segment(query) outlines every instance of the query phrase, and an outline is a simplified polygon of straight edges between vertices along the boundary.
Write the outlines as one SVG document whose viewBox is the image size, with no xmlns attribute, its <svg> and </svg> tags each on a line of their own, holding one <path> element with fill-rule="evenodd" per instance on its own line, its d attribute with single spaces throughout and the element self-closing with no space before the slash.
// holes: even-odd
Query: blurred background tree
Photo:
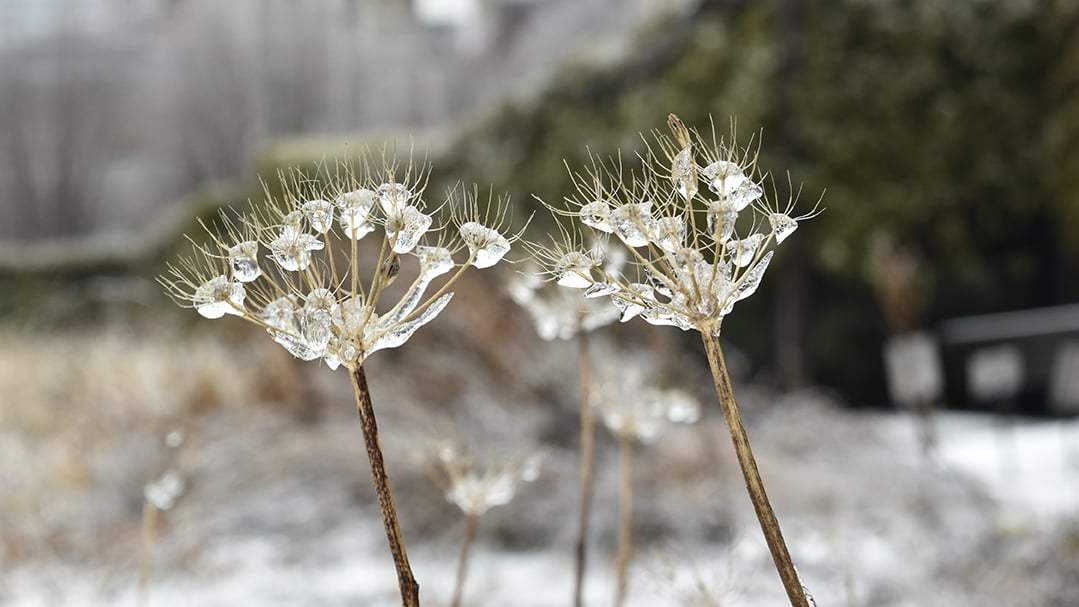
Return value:
<svg viewBox="0 0 1079 607">
<path fill-rule="evenodd" d="M 876 242 L 886 239 L 918 260 L 919 322 L 928 325 L 953 316 L 1066 303 L 1079 298 L 1079 200 L 1079 105 L 1074 102 L 1079 76 L 1079 8 L 1067 0 L 974 0 L 962 3 L 843 0 L 823 5 L 792 0 L 708 0 L 673 3 L 664 11 L 647 2 L 549 0 L 459 3 L 473 12 L 449 12 L 432 2 L 393 0 L 294 2 L 244 0 L 223 5 L 205 0 L 144 1 L 102 20 L 91 17 L 117 3 L 87 2 L 62 27 L 33 38 L 9 38 L 0 48 L 0 154 L 0 239 L 20 240 L 139 228 L 184 195 L 225 179 L 253 185 L 256 165 L 264 175 L 285 164 L 314 162 L 386 133 L 413 133 L 421 146 L 432 145 L 435 192 L 449 179 L 463 178 L 510 192 L 524 216 L 538 197 L 557 203 L 571 188 L 563 161 L 578 167 L 589 154 L 630 154 L 643 146 L 637 131 L 662 126 L 673 111 L 690 124 L 725 135 L 734 116 L 740 139 L 761 138 L 760 166 L 772 171 L 782 196 L 787 172 L 810 204 L 825 191 L 826 213 L 804 227 L 796 245 L 781 254 L 757 304 L 740 310 L 724 335 L 748 353 L 758 369 L 790 387 L 817 381 L 841 388 L 857 403 L 884 400 L 879 347 L 889 328 L 867 264 Z M 6 0 L 5 11 L 28 11 Z"/>
</svg>

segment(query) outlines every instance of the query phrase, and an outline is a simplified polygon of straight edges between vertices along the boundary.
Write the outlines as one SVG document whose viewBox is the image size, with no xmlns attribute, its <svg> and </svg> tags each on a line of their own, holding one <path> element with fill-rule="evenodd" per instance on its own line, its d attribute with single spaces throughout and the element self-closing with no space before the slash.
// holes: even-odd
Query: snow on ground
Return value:
<svg viewBox="0 0 1079 607">
<path fill-rule="evenodd" d="M 790 397 L 756 410 L 751 392 L 746 400 L 759 462 L 800 571 L 821 605 L 1073 605 L 1079 589 L 1079 421 L 1031 421 L 976 414 L 944 414 L 938 421 L 940 449 L 933 461 L 920 456 L 912 420 L 901 415 L 844 411 L 815 397 Z M 148 606 L 395 606 L 396 586 L 379 522 L 366 489 L 340 479 L 361 472 L 359 446 L 345 415 L 330 414 L 321 422 L 299 426 L 268 412 L 252 423 L 249 412 L 218 414 L 202 435 L 202 463 L 191 464 L 192 490 L 164 520 L 156 546 Z M 702 605 L 694 587 L 706 587 L 722 606 L 782 605 L 784 600 L 725 442 L 719 414 L 638 455 L 638 550 L 629 606 Z M 482 519 L 465 597 L 468 605 L 539 607 L 569 604 L 574 494 L 547 485 Z M 0 578 L 0 604 L 15 607 L 134 605 L 138 564 L 138 538 L 127 533 L 103 550 L 101 558 L 37 557 L 6 567 Z M 427 605 L 445 605 L 451 590 L 461 524 L 422 481 L 402 473 L 398 501 L 424 501 L 417 510 L 403 505 L 405 523 L 432 515 L 439 520 L 412 533 L 411 557 Z M 614 482 L 602 468 L 612 461 L 601 456 L 593 556 L 586 590 L 589 604 L 606 604 L 612 588 Z M 553 456 L 549 475 L 572 488 L 575 461 L 570 450 Z M 276 445 L 277 458 L 260 466 L 250 462 L 269 441 Z M 238 423 L 246 423 L 250 437 L 236 438 Z M 515 525 L 534 530 L 514 536 Z"/>
</svg>

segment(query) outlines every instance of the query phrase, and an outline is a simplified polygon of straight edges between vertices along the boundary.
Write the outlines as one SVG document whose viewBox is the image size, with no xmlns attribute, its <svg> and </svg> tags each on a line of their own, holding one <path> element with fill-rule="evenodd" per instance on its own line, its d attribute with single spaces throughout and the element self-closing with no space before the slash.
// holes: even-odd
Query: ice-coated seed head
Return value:
<svg viewBox="0 0 1079 607">
<path fill-rule="evenodd" d="M 591 286 L 594 282 L 592 278 L 591 270 L 594 263 L 590 255 L 577 251 L 571 251 L 563 255 L 556 265 L 557 284 L 566 287 L 580 289 L 585 289 Z"/>
<path fill-rule="evenodd" d="M 192 300 L 196 310 L 202 316 L 209 319 L 216 319 L 228 314 L 241 315 L 244 306 L 245 290 L 241 283 L 232 281 L 224 275 L 220 275 L 213 278 L 198 287 L 195 292 Z"/>
<path fill-rule="evenodd" d="M 478 268 L 491 267 L 499 262 L 511 248 L 508 240 L 494 229 L 486 227 L 479 223 L 470 221 L 461 225 L 459 231 L 462 238 L 468 247 L 473 258 L 472 265 Z"/>
<path fill-rule="evenodd" d="M 320 234 L 324 234 L 331 228 L 333 221 L 333 205 L 325 200 L 317 199 L 306 202 L 302 206 L 302 211 L 312 229 Z"/>
<path fill-rule="evenodd" d="M 695 164 L 693 160 L 692 151 L 692 147 L 685 147 L 672 159 L 671 180 L 675 188 L 682 197 L 687 200 L 691 199 L 697 194 L 698 188 L 698 183 Z"/>
<path fill-rule="evenodd" d="M 728 161 L 717 161 L 703 168 L 701 172 L 704 177 L 709 180 L 709 189 L 719 196 L 727 196 L 747 180 L 742 168 L 738 164 Z"/>
<path fill-rule="evenodd" d="M 377 192 L 380 205 L 386 216 L 391 216 L 397 213 L 400 208 L 407 204 L 412 194 L 404 184 L 390 182 L 378 186 Z"/>
<path fill-rule="evenodd" d="M 432 224 L 432 218 L 420 211 L 416 206 L 406 205 L 399 208 L 397 212 L 387 218 L 385 227 L 387 235 L 393 244 L 392 249 L 396 254 L 406 254 L 416 247 L 421 237 L 425 234 Z"/>
<path fill-rule="evenodd" d="M 648 234 L 652 229 L 653 219 L 651 215 L 652 201 L 637 203 L 627 203 L 618 207 L 611 212 L 611 224 L 615 235 L 630 247 L 642 247 L 648 245 Z"/>
<path fill-rule="evenodd" d="M 782 213 L 773 213 L 768 217 L 775 236 L 776 242 L 780 243 L 792 234 L 797 228 L 797 221 L 786 214 Z"/>
<path fill-rule="evenodd" d="M 419 246 L 415 248 L 415 253 L 419 259 L 421 267 L 421 272 L 427 277 L 432 279 L 447 273 L 452 270 L 455 266 L 451 253 L 447 248 L 443 247 Z"/>
<path fill-rule="evenodd" d="M 602 232 L 609 233 L 614 232 L 610 222 L 610 206 L 607 202 L 599 200 L 583 205 L 578 213 L 582 223 Z"/>
</svg>

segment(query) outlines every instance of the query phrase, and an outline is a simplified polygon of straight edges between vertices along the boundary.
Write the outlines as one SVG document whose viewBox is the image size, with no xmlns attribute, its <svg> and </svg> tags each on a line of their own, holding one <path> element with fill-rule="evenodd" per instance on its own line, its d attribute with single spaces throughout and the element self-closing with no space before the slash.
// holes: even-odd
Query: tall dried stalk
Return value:
<svg viewBox="0 0 1079 607">
<path fill-rule="evenodd" d="M 394 504 L 388 477 L 385 469 L 376 420 L 370 396 L 363 364 L 358 364 L 351 369 L 350 375 L 370 463 L 376 493 L 398 578 L 403 607 L 419 607 L 419 586 L 413 575 L 408 559 Z"/>
<path fill-rule="evenodd" d="M 465 529 L 461 552 L 459 558 L 451 607 L 460 607 L 463 594 L 463 589 L 467 571 L 467 566 L 470 549 L 474 537 L 479 515 L 474 513 L 466 515 L 465 522 Z"/>
<path fill-rule="evenodd" d="M 734 395 L 729 375 L 719 341 L 718 333 L 701 332 L 720 403 L 746 484 L 748 492 L 774 562 L 792 607 L 811 607 L 792 561 L 777 519 L 767 496 Z"/>
<path fill-rule="evenodd" d="M 633 491 L 632 474 L 632 462 L 634 435 L 628 431 L 619 435 L 620 502 L 619 500 L 618 551 L 616 563 L 617 580 L 614 607 L 623 607 L 628 586 L 628 571 L 633 552 L 632 523 Z"/>
<path fill-rule="evenodd" d="M 580 419 L 581 425 L 581 497 L 579 513 L 579 530 L 576 548 L 575 584 L 574 589 L 574 607 L 583 607 L 583 587 L 587 558 L 587 540 L 594 482 L 594 451 L 595 421 L 590 400 L 591 376 L 591 365 L 588 333 L 582 329 L 577 335 L 579 350 L 579 375 L 581 387 Z"/>
</svg>

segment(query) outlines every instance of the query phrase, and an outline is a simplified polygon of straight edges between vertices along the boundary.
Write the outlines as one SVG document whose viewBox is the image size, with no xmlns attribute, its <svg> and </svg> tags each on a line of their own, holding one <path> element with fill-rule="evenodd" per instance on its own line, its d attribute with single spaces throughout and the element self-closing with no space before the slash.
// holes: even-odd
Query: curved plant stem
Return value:
<svg viewBox="0 0 1079 607">
<path fill-rule="evenodd" d="M 579 375 L 581 387 L 580 419 L 581 425 L 581 497 L 579 513 L 579 530 L 575 556 L 576 560 L 574 598 L 574 607 L 582 607 L 583 603 L 582 597 L 587 555 L 587 539 L 594 481 L 594 448 L 595 422 L 590 400 L 591 378 L 591 365 L 588 334 L 583 330 L 578 333 L 579 359 Z"/>
<path fill-rule="evenodd" d="M 747 487 L 748 492 L 774 562 L 792 606 L 797 607 L 809 607 L 809 603 L 792 561 L 777 519 L 766 494 L 764 485 L 756 464 L 735 397 L 720 345 L 718 336 L 702 332 L 702 336 L 714 379 L 721 407 L 725 416 L 736 453 Z"/>
<path fill-rule="evenodd" d="M 619 507 L 618 552 L 616 564 L 617 574 L 617 584 L 614 602 L 614 607 L 621 607 L 624 603 L 628 586 L 628 570 L 633 551 L 632 538 L 632 511 L 633 499 L 632 466 L 633 445 L 634 437 L 632 433 L 622 433 L 619 438 L 620 500 Z"/>
<path fill-rule="evenodd" d="M 419 586 L 414 577 L 409 564 L 392 497 L 392 493 L 385 469 L 376 421 L 363 366 L 359 363 L 350 373 L 372 474 L 377 497 L 398 577 L 403 607 L 419 607 Z"/>
<path fill-rule="evenodd" d="M 462 599 L 464 583 L 467 572 L 468 557 L 479 517 L 475 514 L 467 514 L 465 521 L 465 529 L 461 552 L 459 558 L 454 591 L 451 607 L 459 607 Z"/>
</svg>

